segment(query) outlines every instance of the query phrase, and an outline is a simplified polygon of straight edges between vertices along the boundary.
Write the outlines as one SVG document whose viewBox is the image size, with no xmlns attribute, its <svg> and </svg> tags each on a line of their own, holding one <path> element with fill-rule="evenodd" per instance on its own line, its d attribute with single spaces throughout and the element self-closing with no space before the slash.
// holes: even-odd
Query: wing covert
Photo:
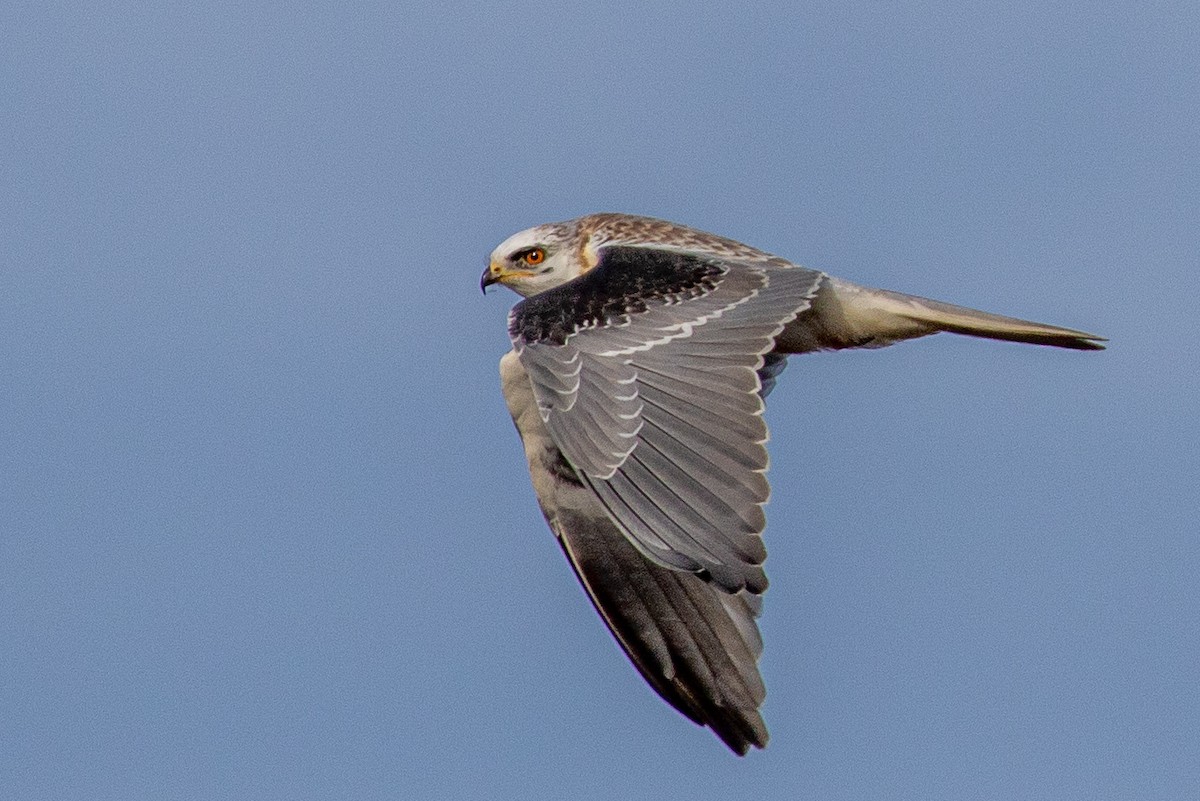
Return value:
<svg viewBox="0 0 1200 801">
<path fill-rule="evenodd" d="M 762 506 L 769 494 L 763 398 L 782 362 L 768 356 L 781 329 L 808 305 L 822 278 L 819 272 L 759 263 L 727 261 L 674 251 L 624 246 L 605 248 L 598 267 L 575 280 L 518 304 L 510 318 L 510 333 L 520 359 L 529 374 L 540 413 L 556 445 L 619 528 L 643 554 L 662 566 L 698 573 L 731 592 L 765 590 Z"/>
</svg>

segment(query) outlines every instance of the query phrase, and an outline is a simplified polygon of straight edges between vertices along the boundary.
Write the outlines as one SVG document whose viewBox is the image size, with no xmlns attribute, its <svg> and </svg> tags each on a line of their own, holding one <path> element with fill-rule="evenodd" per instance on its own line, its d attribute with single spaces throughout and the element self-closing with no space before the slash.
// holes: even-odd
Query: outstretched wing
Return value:
<svg viewBox="0 0 1200 801">
<path fill-rule="evenodd" d="M 812 271 L 648 247 L 616 246 L 603 249 L 598 266 L 578 279 L 518 303 L 510 317 L 510 333 L 518 356 L 529 375 L 539 412 L 553 441 L 623 534 L 649 559 L 665 567 L 697 573 L 730 592 L 765 590 L 762 506 L 769 495 L 763 397 L 782 362 L 766 358 L 782 328 L 808 306 L 823 274 Z"/>
<path fill-rule="evenodd" d="M 708 726 L 732 749 L 742 755 L 752 746 L 763 747 L 767 741 L 767 730 L 759 710 L 766 692 L 757 664 L 763 645 L 755 620 L 761 608 L 761 597 L 744 591 L 732 595 L 695 574 L 662 567 L 643 557 L 565 460 L 550 437 L 534 401 L 531 380 L 513 351 L 501 359 L 500 372 L 505 398 L 525 448 L 531 476 L 544 515 L 595 608 L 638 671 L 663 699 L 695 722 Z"/>
</svg>

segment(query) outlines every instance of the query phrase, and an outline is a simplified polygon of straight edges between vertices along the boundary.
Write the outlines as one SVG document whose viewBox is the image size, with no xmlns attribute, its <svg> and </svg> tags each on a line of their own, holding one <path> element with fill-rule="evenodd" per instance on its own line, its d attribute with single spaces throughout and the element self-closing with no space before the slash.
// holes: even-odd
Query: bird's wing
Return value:
<svg viewBox="0 0 1200 801">
<path fill-rule="evenodd" d="M 531 476 L 543 513 L 589 598 L 622 649 L 650 686 L 666 701 L 696 723 L 710 727 L 732 750 L 743 755 L 751 746 L 764 747 L 769 736 L 759 709 L 765 697 L 765 688 L 757 667 L 763 644 L 756 623 L 762 598 L 746 591 L 731 594 L 691 573 L 664 568 L 643 557 L 562 457 L 548 433 L 536 405 L 529 376 L 513 351 L 501 360 L 501 378 L 507 404 L 525 447 Z"/>
<path fill-rule="evenodd" d="M 516 353 L 529 376 L 538 410 L 554 444 L 618 527 L 645 556 L 663 567 L 696 573 L 730 592 L 765 590 L 762 506 L 768 498 L 766 438 L 762 395 L 781 366 L 779 359 L 766 360 L 781 329 L 807 307 L 823 276 L 818 272 L 646 247 L 605 247 L 597 267 L 575 280 L 520 302 L 510 315 L 510 332 Z"/>
</svg>

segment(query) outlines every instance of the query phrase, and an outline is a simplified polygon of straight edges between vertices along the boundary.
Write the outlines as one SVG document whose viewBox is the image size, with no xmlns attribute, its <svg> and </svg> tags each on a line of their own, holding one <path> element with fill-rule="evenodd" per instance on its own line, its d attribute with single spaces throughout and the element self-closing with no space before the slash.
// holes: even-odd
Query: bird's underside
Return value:
<svg viewBox="0 0 1200 801">
<path fill-rule="evenodd" d="M 768 496 L 763 402 L 789 354 L 883 345 L 940 331 L 1083 350 L 1101 349 L 1096 336 L 845 282 L 728 240 L 660 221 L 617 215 L 596 216 L 526 231 L 498 247 L 483 283 L 504 282 L 528 297 L 509 316 L 514 349 L 500 361 L 504 396 L 522 440 L 539 506 L 594 606 L 641 675 L 669 703 L 698 724 L 707 725 L 739 755 L 767 743 L 767 730 L 759 711 L 766 692 L 756 664 L 763 647 L 756 621 L 765 587 L 762 507 Z M 541 282 L 533 292 L 519 282 Z"/>
</svg>

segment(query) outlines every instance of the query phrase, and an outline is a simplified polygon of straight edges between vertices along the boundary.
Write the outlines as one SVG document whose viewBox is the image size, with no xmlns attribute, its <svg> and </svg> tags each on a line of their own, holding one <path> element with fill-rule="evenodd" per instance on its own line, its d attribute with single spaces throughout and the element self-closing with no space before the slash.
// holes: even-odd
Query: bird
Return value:
<svg viewBox="0 0 1200 801">
<path fill-rule="evenodd" d="M 879 347 L 940 332 L 1087 351 L 1104 349 L 1104 338 L 1081 331 L 1012 318 L 910 295 L 857 285 L 736 241 L 669 221 L 618 213 L 600 213 L 529 228 L 506 238 L 492 253 L 479 283 L 483 291 L 498 283 L 523 296 L 507 316 L 511 350 L 499 360 L 502 391 L 523 446 L 537 503 L 584 591 L 623 651 L 650 687 L 684 716 L 710 729 L 737 755 L 766 746 L 769 734 L 760 710 L 767 692 L 757 664 L 764 648 L 757 623 L 766 586 L 763 506 L 769 495 L 764 404 L 789 356 L 818 351 Z"/>
</svg>

